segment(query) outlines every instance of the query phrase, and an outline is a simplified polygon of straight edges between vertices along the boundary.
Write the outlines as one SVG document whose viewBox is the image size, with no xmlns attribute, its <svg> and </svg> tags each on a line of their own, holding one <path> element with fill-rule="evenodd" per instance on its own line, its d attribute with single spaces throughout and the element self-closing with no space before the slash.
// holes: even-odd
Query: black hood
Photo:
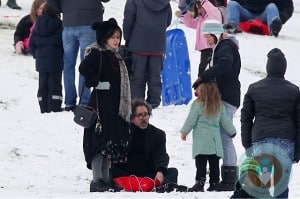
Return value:
<svg viewBox="0 0 300 199">
<path fill-rule="evenodd" d="M 266 67 L 267 75 L 269 76 L 280 77 L 284 77 L 286 71 L 287 63 L 285 56 L 280 49 L 276 48 L 275 48 L 271 50 L 270 51 L 267 56 L 268 58 L 267 64 Z"/>
</svg>

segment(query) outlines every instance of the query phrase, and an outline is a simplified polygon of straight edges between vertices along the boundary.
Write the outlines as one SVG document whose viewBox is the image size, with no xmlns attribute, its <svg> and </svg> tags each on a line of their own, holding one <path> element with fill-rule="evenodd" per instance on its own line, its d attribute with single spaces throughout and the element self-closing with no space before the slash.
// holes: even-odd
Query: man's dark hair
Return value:
<svg viewBox="0 0 300 199">
<path fill-rule="evenodd" d="M 152 109 L 150 105 L 144 100 L 140 99 L 134 99 L 132 102 L 132 110 L 131 119 L 133 119 L 136 115 L 136 111 L 137 107 L 142 106 L 146 107 L 148 112 L 151 117 L 152 113 Z"/>
</svg>

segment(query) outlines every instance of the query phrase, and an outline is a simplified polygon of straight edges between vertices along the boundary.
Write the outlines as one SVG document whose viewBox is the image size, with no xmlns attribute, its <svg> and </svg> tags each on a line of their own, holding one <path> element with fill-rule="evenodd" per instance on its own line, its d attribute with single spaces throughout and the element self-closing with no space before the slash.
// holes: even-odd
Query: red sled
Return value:
<svg viewBox="0 0 300 199">
<path fill-rule="evenodd" d="M 241 22 L 239 23 L 239 27 L 241 30 L 241 31 L 255 34 L 264 35 L 270 35 L 270 33 L 267 25 L 262 22 L 262 21 L 258 19 L 253 19 L 255 20 L 250 20 L 246 22 Z"/>
<path fill-rule="evenodd" d="M 113 179 L 115 185 L 123 188 L 128 192 L 135 192 L 139 191 L 140 192 L 149 192 L 153 190 L 156 187 L 160 186 L 160 182 L 159 181 L 155 181 L 152 179 L 148 177 L 127 176 L 122 176 L 124 177 L 118 177 Z"/>
</svg>

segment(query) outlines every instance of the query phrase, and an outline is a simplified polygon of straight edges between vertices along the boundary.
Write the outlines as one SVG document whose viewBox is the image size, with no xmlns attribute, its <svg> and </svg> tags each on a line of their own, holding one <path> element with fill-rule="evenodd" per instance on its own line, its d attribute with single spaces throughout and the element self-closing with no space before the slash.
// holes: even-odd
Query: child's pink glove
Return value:
<svg viewBox="0 0 300 199">
<path fill-rule="evenodd" d="M 24 42 L 22 41 L 18 41 L 15 46 L 16 50 L 17 55 L 18 54 L 22 54 L 22 50 L 24 49 Z"/>
</svg>

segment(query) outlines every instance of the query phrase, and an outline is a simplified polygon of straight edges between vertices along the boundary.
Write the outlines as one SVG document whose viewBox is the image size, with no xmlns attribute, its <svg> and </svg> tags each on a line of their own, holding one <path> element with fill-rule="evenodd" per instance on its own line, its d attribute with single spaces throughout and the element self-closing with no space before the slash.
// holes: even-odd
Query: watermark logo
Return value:
<svg viewBox="0 0 300 199">
<path fill-rule="evenodd" d="M 291 169 L 292 163 L 287 153 L 276 145 L 268 143 L 264 143 L 254 147 L 250 147 L 241 158 L 239 162 L 240 171 L 240 175 L 239 182 L 243 190 L 247 192 L 250 195 L 256 198 L 267 198 L 276 197 L 283 193 L 286 189 L 288 185 L 291 173 Z"/>
</svg>

